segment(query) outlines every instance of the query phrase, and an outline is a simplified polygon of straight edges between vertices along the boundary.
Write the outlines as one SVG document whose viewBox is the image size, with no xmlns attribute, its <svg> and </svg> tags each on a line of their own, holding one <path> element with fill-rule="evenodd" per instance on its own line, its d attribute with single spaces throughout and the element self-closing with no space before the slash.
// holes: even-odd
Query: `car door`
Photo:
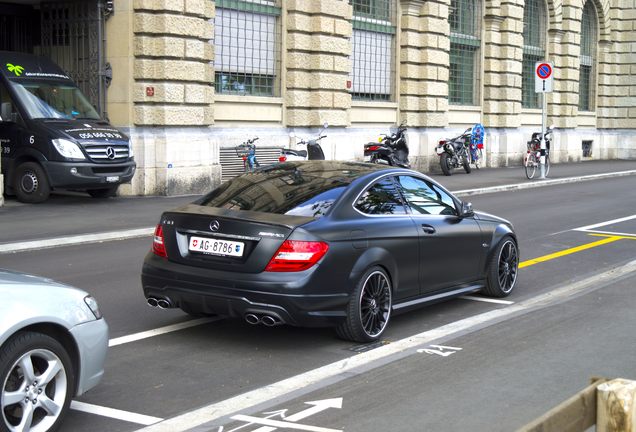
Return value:
<svg viewBox="0 0 636 432">
<path fill-rule="evenodd" d="M 397 269 L 394 273 L 390 274 L 394 287 L 394 302 L 403 299 L 419 295 L 419 263 L 418 250 L 419 234 L 407 210 L 406 205 L 397 189 L 397 185 L 393 176 L 386 176 L 370 185 L 356 200 L 354 208 L 365 217 L 360 227 L 364 230 L 368 243 L 368 249 L 380 259 L 386 260 L 391 262 L 378 262 L 377 264 Z"/>
<path fill-rule="evenodd" d="M 411 211 L 411 217 L 417 227 L 419 235 L 419 282 L 421 294 L 425 294 L 472 282 L 479 279 L 484 251 L 482 235 L 479 225 L 473 217 L 460 217 L 455 201 L 450 195 L 434 182 L 416 176 L 402 175 L 397 178 L 400 189 Z"/>
<path fill-rule="evenodd" d="M 12 158 L 17 149 L 18 143 L 18 125 L 14 122 L 12 113 L 16 111 L 6 88 L 2 82 L 0 82 L 0 154 L 2 158 L 3 169 L 5 173 L 8 166 L 8 158 Z"/>
</svg>

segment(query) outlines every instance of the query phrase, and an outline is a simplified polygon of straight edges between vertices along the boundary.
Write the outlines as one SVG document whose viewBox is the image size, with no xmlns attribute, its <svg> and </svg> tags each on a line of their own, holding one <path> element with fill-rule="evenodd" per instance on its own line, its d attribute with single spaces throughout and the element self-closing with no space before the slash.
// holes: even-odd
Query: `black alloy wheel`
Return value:
<svg viewBox="0 0 636 432">
<path fill-rule="evenodd" d="M 390 279 L 385 271 L 377 265 L 367 270 L 361 278 L 351 296 L 347 311 L 347 319 L 336 329 L 339 337 L 356 342 L 370 342 L 378 340 L 386 328 L 390 319 L 392 304 L 392 295 Z"/>
<path fill-rule="evenodd" d="M 37 162 L 26 162 L 19 165 L 16 170 L 13 182 L 15 193 L 19 201 L 27 203 L 40 203 L 46 201 L 50 194 L 50 187 L 48 179 L 42 167 Z"/>
<path fill-rule="evenodd" d="M 499 244 L 489 263 L 486 285 L 483 291 L 487 295 L 495 297 L 507 297 L 512 291 L 516 282 L 518 272 L 519 258 L 517 246 L 515 242 L 511 237 L 506 236 Z"/>
</svg>

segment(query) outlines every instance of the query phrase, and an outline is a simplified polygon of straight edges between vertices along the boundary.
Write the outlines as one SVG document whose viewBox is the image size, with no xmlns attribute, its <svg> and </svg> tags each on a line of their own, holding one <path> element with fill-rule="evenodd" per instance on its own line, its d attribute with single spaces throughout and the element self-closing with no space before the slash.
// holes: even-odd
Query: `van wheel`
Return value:
<svg viewBox="0 0 636 432">
<path fill-rule="evenodd" d="M 112 187 L 97 189 L 88 190 L 87 192 L 91 197 L 100 199 L 107 198 L 115 196 L 116 192 L 117 192 L 118 186 L 112 186 Z"/>
<path fill-rule="evenodd" d="M 46 201 L 50 194 L 50 186 L 46 175 L 43 169 L 38 163 L 32 162 L 25 162 L 17 167 L 14 178 L 13 186 L 17 197 L 19 201 L 27 203 L 40 203 Z"/>
</svg>

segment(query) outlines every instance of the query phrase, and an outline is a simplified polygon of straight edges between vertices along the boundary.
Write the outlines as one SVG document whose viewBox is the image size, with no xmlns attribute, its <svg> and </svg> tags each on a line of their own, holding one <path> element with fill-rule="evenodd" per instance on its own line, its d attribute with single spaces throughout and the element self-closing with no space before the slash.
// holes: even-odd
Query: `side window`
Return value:
<svg viewBox="0 0 636 432">
<path fill-rule="evenodd" d="M 447 215 L 458 215 L 453 198 L 436 185 L 421 179 L 409 176 L 400 176 L 397 181 L 401 187 L 403 195 L 414 214 Z"/>
<path fill-rule="evenodd" d="M 407 212 L 396 186 L 392 178 L 386 178 L 374 184 L 362 194 L 355 204 L 356 209 L 363 213 L 371 215 L 402 215 L 407 213 Z"/>
</svg>

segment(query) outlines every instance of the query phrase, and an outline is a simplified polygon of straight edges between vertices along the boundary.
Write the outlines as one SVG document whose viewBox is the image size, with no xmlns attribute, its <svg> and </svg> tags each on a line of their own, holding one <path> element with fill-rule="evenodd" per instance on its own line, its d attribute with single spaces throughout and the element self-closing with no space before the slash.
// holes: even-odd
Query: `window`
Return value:
<svg viewBox="0 0 636 432">
<path fill-rule="evenodd" d="M 400 176 L 398 179 L 403 194 L 409 206 L 414 214 L 429 215 L 457 215 L 454 199 L 436 185 L 414 177 L 408 176 Z"/>
<path fill-rule="evenodd" d="M 376 183 L 363 193 L 356 203 L 354 207 L 361 212 L 370 215 L 401 215 L 406 214 L 406 210 L 395 184 L 391 178 L 386 178 Z"/>
<path fill-rule="evenodd" d="M 541 94 L 535 92 L 535 63 L 544 60 L 545 54 L 545 39 L 547 15 L 546 14 L 546 8 L 543 0 L 526 0 L 524 10 L 523 33 L 523 53 L 522 76 L 522 106 L 525 108 L 540 108 L 542 103 Z"/>
<path fill-rule="evenodd" d="M 481 23 L 481 6 L 478 0 L 451 0 L 449 15 L 450 32 L 450 65 L 449 88 L 449 103 L 457 105 L 479 105 L 478 93 L 480 78 L 479 58 Z"/>
<path fill-rule="evenodd" d="M 582 16 L 581 29 L 580 73 L 579 86 L 579 111 L 593 111 L 595 107 L 595 79 L 594 79 L 597 39 L 596 12 L 591 0 L 587 0 L 584 7 Z"/>
<path fill-rule="evenodd" d="M 275 96 L 280 94 L 280 81 L 279 77 L 280 65 L 280 24 L 279 19 L 281 12 L 275 0 L 217 0 L 215 22 L 215 91 L 220 94 L 229 94 L 263 96 Z"/>
<path fill-rule="evenodd" d="M 352 72 L 350 77 L 352 84 L 352 98 L 360 100 L 378 100 L 387 101 L 391 100 L 393 92 L 394 75 L 395 39 L 396 28 L 394 24 L 395 12 L 394 0 L 352 0 L 353 12 L 352 63 Z"/>
</svg>

